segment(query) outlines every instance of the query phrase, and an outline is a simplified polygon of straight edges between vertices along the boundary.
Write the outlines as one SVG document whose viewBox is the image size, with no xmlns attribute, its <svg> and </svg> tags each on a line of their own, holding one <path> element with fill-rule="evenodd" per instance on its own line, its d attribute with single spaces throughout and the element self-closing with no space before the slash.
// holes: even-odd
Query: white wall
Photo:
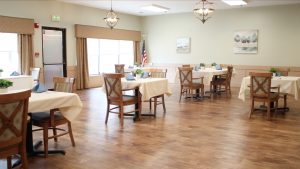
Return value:
<svg viewBox="0 0 300 169">
<path fill-rule="evenodd" d="M 255 65 L 282 66 L 300 66 L 300 5 L 290 5 L 288 6 L 278 6 L 254 8 L 249 8 L 225 10 L 216 10 L 211 19 L 204 24 L 195 18 L 192 13 L 163 15 L 164 16 L 156 16 L 144 17 L 142 22 L 144 39 L 146 40 L 146 44 L 150 61 L 154 63 L 183 63 L 194 64 L 202 62 L 206 63 L 210 63 L 214 62 L 228 64 Z M 258 29 L 259 33 L 258 46 L 258 54 L 233 54 L 233 36 L 235 30 L 243 30 L 245 29 Z M 180 37 L 191 37 L 191 52 L 187 54 L 180 54 L 176 53 L 176 39 Z"/>
<path fill-rule="evenodd" d="M 34 40 L 34 52 L 40 52 L 40 57 L 35 59 L 35 66 L 42 67 L 42 36 L 41 27 L 44 26 L 66 28 L 67 30 L 67 62 L 68 66 L 76 65 L 76 42 L 74 30 L 74 24 L 79 24 L 106 27 L 105 23 L 103 19 L 106 15 L 107 11 L 101 10 L 94 8 L 87 7 L 60 2 L 54 1 L 44 1 L 38 0 L 32 1 L 26 1 L 0 1 L 0 15 L 34 19 L 34 21 L 40 24 L 40 29 L 35 29 Z M 118 13 L 120 20 L 116 28 L 121 29 L 134 30 L 141 31 L 141 18 L 135 16 L 123 14 Z M 51 15 L 57 15 L 61 16 L 61 22 L 51 22 Z"/>
</svg>

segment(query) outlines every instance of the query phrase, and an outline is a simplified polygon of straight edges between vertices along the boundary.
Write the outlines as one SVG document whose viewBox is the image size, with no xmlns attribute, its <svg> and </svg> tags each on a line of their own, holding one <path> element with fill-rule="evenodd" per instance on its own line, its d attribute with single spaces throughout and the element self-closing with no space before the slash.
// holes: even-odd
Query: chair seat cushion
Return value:
<svg viewBox="0 0 300 169">
<path fill-rule="evenodd" d="M 39 112 L 35 113 L 32 113 L 31 117 L 32 121 L 36 122 L 49 121 L 50 121 L 50 112 Z M 58 111 L 54 113 L 54 116 L 55 120 L 64 119 L 64 118 L 59 111 Z"/>
</svg>

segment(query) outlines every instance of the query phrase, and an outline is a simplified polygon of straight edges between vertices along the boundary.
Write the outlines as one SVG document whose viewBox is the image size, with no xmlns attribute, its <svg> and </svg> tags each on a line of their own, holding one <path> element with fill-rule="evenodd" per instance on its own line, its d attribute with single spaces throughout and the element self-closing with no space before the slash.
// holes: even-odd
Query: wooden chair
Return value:
<svg viewBox="0 0 300 169">
<path fill-rule="evenodd" d="M 288 111 L 289 109 L 287 106 L 287 99 L 288 93 L 280 93 L 280 98 L 284 99 L 283 100 L 283 107 L 279 108 L 282 109 L 285 111 Z M 280 73 L 280 76 L 288 76 L 289 69 L 285 68 L 286 69 L 282 68 L 275 68 L 277 69 L 277 73 Z"/>
<path fill-rule="evenodd" d="M 201 78 L 193 78 L 192 76 L 192 72 L 193 68 L 191 67 L 178 67 L 179 71 L 180 81 L 180 94 L 179 103 L 181 100 L 181 98 L 184 93 L 185 93 L 187 97 L 189 95 L 193 100 L 194 96 L 193 91 L 196 90 L 196 94 L 200 94 L 199 93 L 201 89 L 201 96 L 204 96 L 204 90 L 203 77 Z M 200 80 L 200 83 L 197 83 L 193 80 Z"/>
<path fill-rule="evenodd" d="M 115 64 L 115 73 L 121 73 L 124 77 L 125 73 L 124 66 L 126 65 L 122 64 Z"/>
<path fill-rule="evenodd" d="M 20 154 L 22 163 L 22 168 L 27 169 L 28 167 L 26 148 L 26 135 L 27 127 L 28 105 L 28 101 L 31 94 L 31 90 L 20 92 L 19 93 L 1 94 L 0 97 L 0 154 L 0 158 L 7 158 L 7 168 L 12 168 L 11 161 L 11 157 L 16 154 Z"/>
<path fill-rule="evenodd" d="M 215 92 L 226 92 L 226 95 L 231 95 L 231 80 L 233 69 L 233 67 L 232 66 L 228 66 L 227 69 L 227 73 L 223 75 L 215 76 L 213 79 L 210 83 L 210 91 L 211 97 L 215 89 Z"/>
<path fill-rule="evenodd" d="M 32 78 L 33 78 L 35 84 L 38 84 L 39 83 L 40 73 L 40 68 L 36 67 L 37 68 L 30 68 Z"/>
<path fill-rule="evenodd" d="M 250 72 L 250 91 L 251 105 L 250 109 L 249 118 L 251 118 L 251 116 L 254 111 L 254 102 L 260 102 L 267 103 L 267 119 L 270 120 L 271 114 L 271 103 L 274 103 L 275 101 L 275 111 L 277 110 L 279 95 L 280 88 L 278 87 L 271 87 L 271 83 L 272 73 L 258 73 Z M 277 89 L 277 92 L 271 92 L 271 89 Z"/>
<path fill-rule="evenodd" d="M 57 142 L 57 137 L 63 136 L 64 135 L 69 134 L 72 144 L 73 148 L 75 146 L 75 142 L 73 136 L 71 124 L 71 122 L 67 119 L 60 113 L 59 109 L 53 109 L 49 111 L 51 112 L 45 112 L 31 113 L 32 124 L 35 126 L 41 127 L 41 129 L 37 129 L 32 131 L 43 130 L 43 136 L 45 156 L 46 158 L 48 155 L 48 139 L 54 139 L 55 142 Z M 75 89 L 75 78 L 65 77 L 55 77 L 53 78 L 54 86 L 54 91 L 65 92 L 72 93 Z M 68 129 L 67 131 L 63 129 L 59 128 L 56 127 L 62 125 L 67 123 Z M 48 129 L 52 129 L 53 131 L 53 136 L 48 136 Z M 58 135 L 57 130 L 63 131 L 64 132 L 59 134 Z"/>
<path fill-rule="evenodd" d="M 166 113 L 166 109 L 165 105 L 164 94 L 160 94 L 162 95 L 155 96 L 149 99 L 149 101 L 150 111 L 152 108 L 152 101 L 154 104 L 154 117 L 156 117 L 156 115 L 157 105 L 158 105 L 162 104 L 163 106 L 164 113 Z M 166 78 L 167 70 L 168 69 L 149 69 L 148 72 L 150 73 L 150 77 L 155 78 Z M 162 100 L 159 100 L 160 99 Z"/>
<path fill-rule="evenodd" d="M 127 90 L 122 90 L 121 79 L 123 75 L 119 73 L 115 73 L 113 74 L 103 74 L 107 101 L 107 110 L 105 124 L 107 124 L 109 113 L 115 113 L 119 114 L 120 121 L 121 127 L 123 127 L 124 121 L 124 115 L 130 115 L 129 113 L 135 112 L 138 113 L 138 118 L 140 118 L 141 112 L 141 96 L 139 92 L 138 93 L 138 88 L 128 90 L 135 90 L 135 96 L 125 95 L 123 95 L 123 91 L 129 91 Z M 124 112 L 124 107 L 131 105 L 138 105 L 138 108 L 136 108 L 132 111 Z M 112 111 L 116 109 L 120 110 L 118 112 L 114 111 Z M 111 107 L 111 105 L 116 107 Z"/>
</svg>

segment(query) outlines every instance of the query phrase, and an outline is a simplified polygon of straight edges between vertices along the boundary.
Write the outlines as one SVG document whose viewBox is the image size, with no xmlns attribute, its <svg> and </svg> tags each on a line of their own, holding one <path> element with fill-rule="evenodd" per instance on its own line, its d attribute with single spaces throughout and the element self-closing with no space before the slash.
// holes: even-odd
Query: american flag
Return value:
<svg viewBox="0 0 300 169">
<path fill-rule="evenodd" d="M 145 47 L 145 41 L 144 39 L 142 48 L 141 61 L 142 64 L 140 65 L 143 67 L 147 62 L 147 55 Z"/>
</svg>

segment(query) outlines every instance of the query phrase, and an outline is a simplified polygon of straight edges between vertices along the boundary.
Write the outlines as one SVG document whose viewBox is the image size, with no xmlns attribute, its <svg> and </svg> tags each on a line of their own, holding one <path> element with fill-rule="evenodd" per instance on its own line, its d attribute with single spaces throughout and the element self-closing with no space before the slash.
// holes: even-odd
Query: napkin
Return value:
<svg viewBox="0 0 300 169">
<path fill-rule="evenodd" d="M 125 78 L 127 79 L 125 80 L 135 80 L 134 76 L 132 74 L 128 74 Z"/>
<path fill-rule="evenodd" d="M 143 78 L 149 78 L 149 72 L 143 72 L 142 77 Z"/>
<path fill-rule="evenodd" d="M 41 93 L 47 91 L 47 90 L 43 84 L 39 83 L 32 88 L 32 92 L 37 93 Z"/>
<path fill-rule="evenodd" d="M 12 76 L 19 76 L 20 74 L 18 72 L 14 71 L 9 75 Z"/>
<path fill-rule="evenodd" d="M 221 65 L 217 64 L 216 66 L 216 70 L 222 70 L 222 69 Z"/>
</svg>

